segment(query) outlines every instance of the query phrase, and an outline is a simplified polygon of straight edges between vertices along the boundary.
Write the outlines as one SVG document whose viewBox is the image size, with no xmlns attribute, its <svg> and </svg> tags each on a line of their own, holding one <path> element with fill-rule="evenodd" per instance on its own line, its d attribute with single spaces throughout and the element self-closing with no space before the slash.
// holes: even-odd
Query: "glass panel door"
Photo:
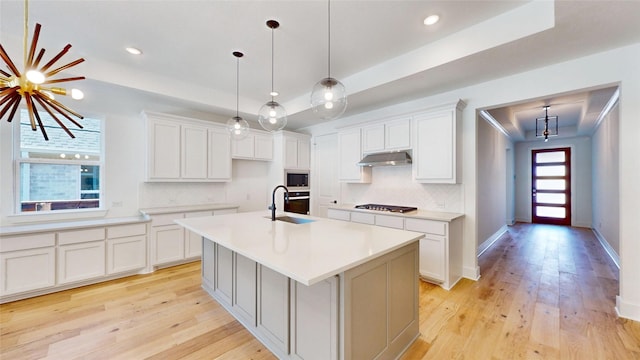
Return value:
<svg viewBox="0 0 640 360">
<path fill-rule="evenodd" d="M 532 150 L 532 222 L 537 223 L 566 225 L 571 225 L 571 205 L 570 152 L 570 148 L 553 148 L 555 149 Z"/>
</svg>

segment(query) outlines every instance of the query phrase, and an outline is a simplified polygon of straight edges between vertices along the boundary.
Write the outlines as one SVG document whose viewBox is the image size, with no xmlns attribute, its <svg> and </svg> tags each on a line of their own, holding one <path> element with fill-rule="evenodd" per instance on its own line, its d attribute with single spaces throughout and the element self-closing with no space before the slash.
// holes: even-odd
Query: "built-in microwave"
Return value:
<svg viewBox="0 0 640 360">
<path fill-rule="evenodd" d="M 305 190 L 309 190 L 309 171 L 293 170 L 285 170 L 285 180 L 287 188 L 291 191 Z"/>
</svg>

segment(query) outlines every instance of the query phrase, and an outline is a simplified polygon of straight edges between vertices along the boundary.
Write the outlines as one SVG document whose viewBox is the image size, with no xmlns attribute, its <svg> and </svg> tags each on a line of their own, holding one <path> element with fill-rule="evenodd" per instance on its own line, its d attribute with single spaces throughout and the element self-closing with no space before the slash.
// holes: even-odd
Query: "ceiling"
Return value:
<svg viewBox="0 0 640 360">
<path fill-rule="evenodd" d="M 269 99 L 271 83 L 271 31 L 264 22 L 270 19 L 279 20 L 280 26 L 274 33 L 274 84 L 280 95 L 276 98 L 289 112 L 288 129 L 296 130 L 319 122 L 309 108 L 310 91 L 315 82 L 327 76 L 327 1 L 248 0 L 240 1 L 157 1 L 149 0 L 71 1 L 31 0 L 29 4 L 29 32 L 37 21 L 43 25 L 39 43 L 51 57 L 70 42 L 73 46 L 60 64 L 84 57 L 87 61 L 69 70 L 71 75 L 84 75 L 88 79 L 74 84 L 86 93 L 82 103 L 65 104 L 81 111 L 98 112 L 108 109 L 125 112 L 148 110 L 178 114 L 192 113 L 217 114 L 216 120 L 236 115 L 236 59 L 231 52 L 239 50 L 246 54 L 240 61 L 240 113 L 256 128 L 258 108 Z M 331 4 L 331 75 L 344 83 L 349 95 L 349 106 L 345 116 L 454 89 L 585 55 L 640 42 L 640 1 L 468 1 L 333 0 Z M 20 69 L 23 49 L 24 5 L 22 0 L 1 0 L 0 5 L 0 41 Z M 497 110 L 497 120 L 507 122 L 542 115 L 541 103 L 567 104 L 580 102 L 593 105 L 597 100 L 578 100 L 570 97 L 543 99 L 503 111 L 516 116 L 504 119 Z M 430 28 L 422 24 L 423 19 L 429 14 L 440 14 L 441 21 Z M 589 114 L 583 107 L 574 106 L 562 119 Z M 144 52 L 137 57 L 124 52 L 125 46 L 136 46 Z M 550 111 L 566 111 L 558 105 Z"/>
</svg>

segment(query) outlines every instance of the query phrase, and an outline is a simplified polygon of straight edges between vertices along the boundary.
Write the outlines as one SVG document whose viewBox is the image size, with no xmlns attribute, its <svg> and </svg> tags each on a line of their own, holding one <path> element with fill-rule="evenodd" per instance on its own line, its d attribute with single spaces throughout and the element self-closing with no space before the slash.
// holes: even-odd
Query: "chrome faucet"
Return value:
<svg viewBox="0 0 640 360">
<path fill-rule="evenodd" d="M 276 210 L 275 199 L 275 194 L 277 189 L 279 188 L 283 188 L 285 192 L 285 196 L 284 199 L 288 204 L 289 198 L 289 193 L 287 187 L 283 185 L 278 185 L 273 189 L 272 196 L 272 203 L 270 207 L 268 208 L 270 209 L 272 213 L 271 218 L 272 222 L 276 220 L 275 215 Z"/>
</svg>

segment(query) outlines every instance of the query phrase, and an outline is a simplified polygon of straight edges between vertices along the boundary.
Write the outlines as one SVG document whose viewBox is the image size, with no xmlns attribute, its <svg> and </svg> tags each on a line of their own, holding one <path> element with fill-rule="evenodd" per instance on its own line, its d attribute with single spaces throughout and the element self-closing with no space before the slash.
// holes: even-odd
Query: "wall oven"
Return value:
<svg viewBox="0 0 640 360">
<path fill-rule="evenodd" d="M 288 196 L 288 203 L 286 200 L 287 195 L 285 193 L 284 211 L 308 215 L 310 211 L 310 198 L 309 191 L 291 191 L 290 189 Z"/>
<path fill-rule="evenodd" d="M 285 170 L 285 184 L 289 191 L 309 191 L 309 171 L 293 170 Z"/>
</svg>

